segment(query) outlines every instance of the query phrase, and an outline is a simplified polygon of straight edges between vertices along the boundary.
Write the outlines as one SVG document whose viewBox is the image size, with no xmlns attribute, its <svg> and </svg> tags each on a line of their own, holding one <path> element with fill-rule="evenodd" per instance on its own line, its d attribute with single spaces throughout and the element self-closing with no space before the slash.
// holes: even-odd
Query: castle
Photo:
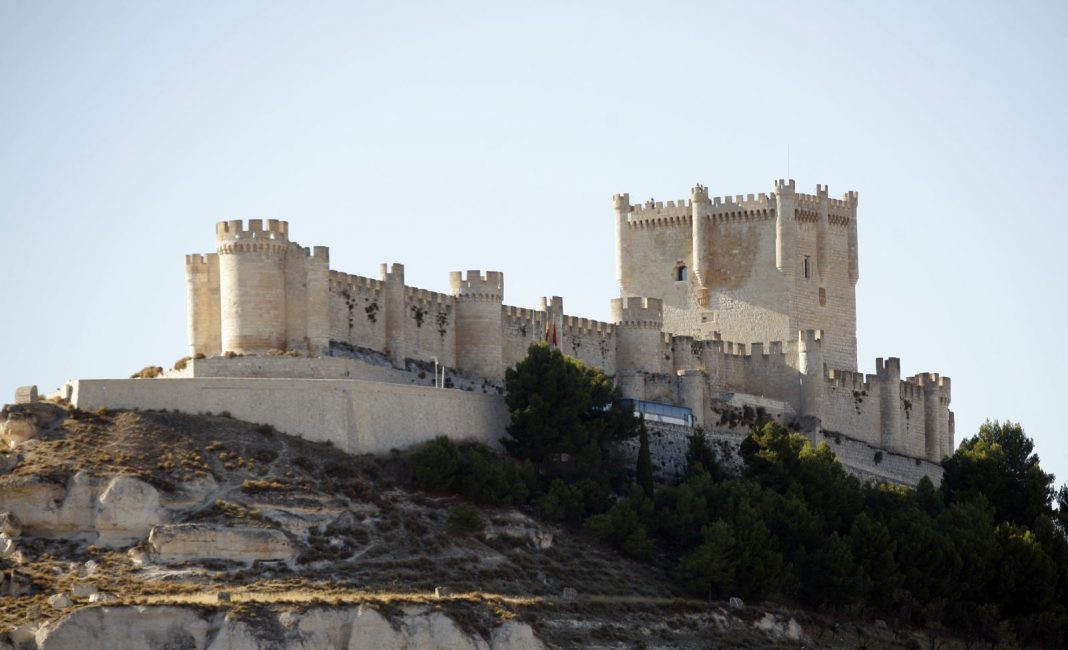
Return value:
<svg viewBox="0 0 1068 650">
<path fill-rule="evenodd" d="M 76 405 L 226 412 L 308 437 L 330 440 L 352 452 L 380 452 L 444 433 L 494 441 L 502 434 L 508 417 L 500 396 L 505 369 L 522 359 L 531 343 L 548 340 L 561 351 L 614 377 L 624 397 L 686 407 L 710 437 L 737 447 L 755 413 L 770 416 L 819 442 L 828 441 L 845 467 L 861 478 L 915 484 L 923 475 L 941 481 L 940 460 L 953 452 L 954 428 L 949 379 L 932 372 L 902 378 L 899 358 L 876 359 L 874 375 L 857 373 L 855 286 L 859 278 L 856 192 L 832 200 L 825 185 L 813 194 L 797 193 L 794 180 L 778 180 L 770 193 L 711 198 L 705 186 L 694 187 L 688 200 L 632 204 L 627 194 L 614 195 L 617 279 L 621 296 L 611 300 L 611 323 L 566 315 L 561 297 L 542 298 L 536 310 L 504 305 L 504 274 L 492 271 L 451 272 L 448 295 L 405 285 L 403 265 L 382 265 L 378 279 L 332 271 L 327 247 L 306 248 L 290 240 L 287 221 L 227 221 L 216 224 L 216 252 L 187 256 L 189 358 L 162 380 L 80 380 L 65 389 Z M 661 467 L 680 467 L 686 432 L 661 427 L 656 439 Z M 439 365 L 451 385 L 469 390 L 439 390 Z"/>
</svg>

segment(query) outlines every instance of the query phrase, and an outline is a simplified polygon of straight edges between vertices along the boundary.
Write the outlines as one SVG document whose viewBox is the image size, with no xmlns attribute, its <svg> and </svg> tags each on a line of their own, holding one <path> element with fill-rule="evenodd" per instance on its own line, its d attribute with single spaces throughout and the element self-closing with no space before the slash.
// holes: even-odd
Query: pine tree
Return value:
<svg viewBox="0 0 1068 650">
<path fill-rule="evenodd" d="M 643 418 L 639 425 L 639 450 L 637 462 L 637 481 L 639 485 L 645 493 L 648 498 L 653 498 L 653 474 L 648 432 Z"/>
</svg>

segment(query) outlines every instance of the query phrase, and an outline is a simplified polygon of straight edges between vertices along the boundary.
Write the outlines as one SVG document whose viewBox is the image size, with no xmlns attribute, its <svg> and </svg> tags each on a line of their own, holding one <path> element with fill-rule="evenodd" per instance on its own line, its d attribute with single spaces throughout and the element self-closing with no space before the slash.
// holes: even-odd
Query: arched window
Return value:
<svg viewBox="0 0 1068 650">
<path fill-rule="evenodd" d="M 681 265 L 676 268 L 675 275 L 675 281 L 688 281 L 688 269 L 685 265 Z"/>
</svg>

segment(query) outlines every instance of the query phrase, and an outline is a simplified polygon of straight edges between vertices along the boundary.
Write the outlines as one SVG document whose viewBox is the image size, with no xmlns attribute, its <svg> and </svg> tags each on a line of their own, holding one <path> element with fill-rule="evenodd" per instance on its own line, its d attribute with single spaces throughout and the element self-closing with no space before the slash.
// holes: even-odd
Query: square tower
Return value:
<svg viewBox="0 0 1068 650">
<path fill-rule="evenodd" d="M 829 367 L 855 371 L 857 363 L 855 287 L 858 277 L 856 222 L 857 192 L 849 192 L 840 199 L 829 199 L 827 186 L 818 185 L 815 194 L 796 193 L 794 180 L 776 180 L 771 193 L 710 197 L 705 186 L 694 187 L 688 200 L 631 204 L 627 194 L 613 196 L 617 239 L 617 276 L 623 297 L 652 297 L 662 299 L 664 330 L 679 335 L 709 338 L 718 331 L 723 339 L 745 343 L 793 340 L 801 330 L 824 330 L 824 358 Z"/>
</svg>

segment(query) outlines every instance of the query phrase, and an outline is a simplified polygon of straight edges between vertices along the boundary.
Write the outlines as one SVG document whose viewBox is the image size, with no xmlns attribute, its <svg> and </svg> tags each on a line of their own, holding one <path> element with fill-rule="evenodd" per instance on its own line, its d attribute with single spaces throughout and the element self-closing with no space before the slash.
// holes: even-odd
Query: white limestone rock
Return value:
<svg viewBox="0 0 1068 650">
<path fill-rule="evenodd" d="M 492 632 L 490 644 L 492 650 L 542 650 L 546 647 L 534 634 L 533 630 L 528 624 L 517 621 L 509 620 L 498 627 Z"/>
<path fill-rule="evenodd" d="M 17 552 L 17 548 L 13 539 L 4 533 L 0 533 L 0 558 L 7 558 Z"/>
<path fill-rule="evenodd" d="M 56 594 L 48 598 L 48 602 L 50 606 L 56 609 L 66 609 L 72 606 L 73 603 L 68 593 L 62 593 Z"/>
<path fill-rule="evenodd" d="M 180 510 L 197 507 L 212 498 L 218 489 L 218 485 L 214 477 L 210 474 L 204 475 L 182 483 L 172 492 L 159 495 L 160 504 L 170 510 Z"/>
<path fill-rule="evenodd" d="M 367 648 L 380 648 L 384 650 L 403 650 L 406 646 L 404 637 L 401 631 L 396 628 L 383 616 L 375 610 L 361 605 L 353 612 L 354 616 L 352 621 L 351 634 L 347 646 L 348 650 L 361 650 Z"/>
<path fill-rule="evenodd" d="M 174 524 L 154 526 L 149 535 L 148 542 L 154 559 L 167 564 L 210 559 L 236 561 L 250 563 L 257 560 L 270 560 L 283 561 L 292 559 L 295 554 L 295 547 L 281 531 L 261 528 L 241 527 L 227 527 L 204 524 Z"/>
<path fill-rule="evenodd" d="M 95 528 L 101 534 L 97 544 L 112 545 L 143 538 L 154 525 L 164 523 L 167 519 L 167 512 L 160 507 L 159 492 L 152 486 L 138 479 L 128 476 L 115 476 L 106 486 L 98 499 Z"/>
<path fill-rule="evenodd" d="M 105 604 L 107 603 L 116 602 L 119 598 L 114 594 L 103 592 L 95 592 L 89 595 L 88 600 L 89 603 L 98 604 Z"/>
<path fill-rule="evenodd" d="M 0 423 L 0 445 L 6 448 L 13 449 L 29 440 L 33 439 L 38 434 L 39 429 L 35 421 L 31 418 L 9 418 Z"/>
<path fill-rule="evenodd" d="M 57 504 L 61 502 L 66 492 L 64 486 L 35 477 L 22 477 L 6 480 L 0 492 L 0 509 L 16 516 L 20 522 L 23 531 L 35 535 L 46 536 L 55 526 L 58 514 Z"/>
<path fill-rule="evenodd" d="M 177 607 L 91 607 L 76 610 L 37 631 L 36 640 L 39 650 L 112 650 L 118 648 L 140 648 L 151 649 L 176 648 L 204 648 L 212 622 L 201 617 L 195 610 Z"/>
<path fill-rule="evenodd" d="M 71 595 L 75 598 L 88 598 L 97 593 L 98 589 L 94 584 L 79 582 L 72 585 L 71 590 Z"/>
<path fill-rule="evenodd" d="M 205 650 L 259 650 L 266 646 L 247 623 L 240 621 L 235 621 L 227 619 Z M 284 645 L 276 638 L 274 648 L 289 648 L 288 644 Z"/>
<path fill-rule="evenodd" d="M 489 650 L 489 646 L 482 638 L 464 633 L 451 618 L 439 612 L 432 612 L 421 615 L 409 615 L 404 618 L 404 632 L 407 641 L 406 648 L 430 649 L 435 648 L 448 648 L 452 650 Z"/>
<path fill-rule="evenodd" d="M 22 529 L 21 524 L 17 516 L 10 512 L 0 512 L 0 534 L 6 535 L 11 538 L 16 538 L 20 536 Z"/>
</svg>

